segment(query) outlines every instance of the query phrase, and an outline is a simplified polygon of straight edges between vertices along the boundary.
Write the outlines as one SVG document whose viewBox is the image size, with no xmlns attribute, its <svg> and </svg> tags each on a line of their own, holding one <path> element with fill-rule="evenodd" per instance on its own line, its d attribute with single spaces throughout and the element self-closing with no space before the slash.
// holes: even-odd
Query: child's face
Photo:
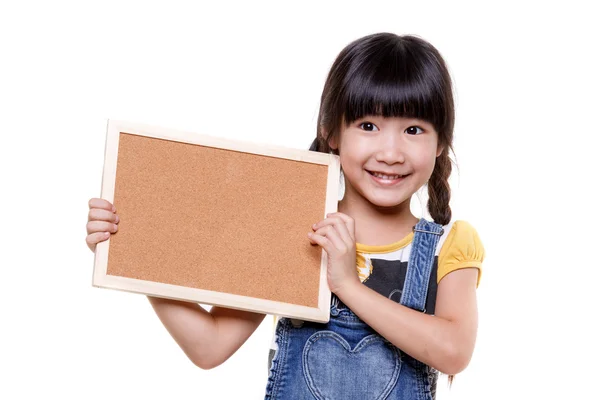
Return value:
<svg viewBox="0 0 600 400">
<path fill-rule="evenodd" d="M 393 207 L 410 200 L 411 196 L 428 181 L 435 165 L 435 159 L 443 149 L 438 147 L 438 135 L 431 124 L 417 119 L 393 117 L 368 116 L 351 123 L 341 130 L 338 141 L 331 141 L 330 145 L 339 150 L 341 165 L 347 180 L 345 200 L 356 200 L 367 199 L 371 204 L 381 207 Z M 396 175 L 407 175 L 402 178 Z M 388 175 L 383 177 L 377 173 Z"/>
</svg>

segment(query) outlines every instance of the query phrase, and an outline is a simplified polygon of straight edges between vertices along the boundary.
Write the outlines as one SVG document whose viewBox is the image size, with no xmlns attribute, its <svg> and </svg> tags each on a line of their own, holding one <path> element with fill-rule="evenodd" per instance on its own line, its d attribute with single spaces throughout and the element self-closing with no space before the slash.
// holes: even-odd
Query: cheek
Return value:
<svg viewBox="0 0 600 400">
<path fill-rule="evenodd" d="M 364 164 L 368 159 L 368 154 L 365 150 L 365 146 L 355 146 L 351 148 L 348 146 L 340 146 L 340 160 L 342 168 L 345 170 L 348 168 L 361 169 Z"/>
<path fill-rule="evenodd" d="M 362 168 L 362 165 L 360 161 L 355 157 L 340 157 L 340 164 L 342 169 L 346 175 L 350 175 L 350 176 L 358 174 Z"/>
<path fill-rule="evenodd" d="M 423 151 L 420 156 L 415 159 L 414 162 L 417 163 L 419 169 L 429 176 L 432 173 L 435 166 L 436 158 L 436 154 L 435 150 L 431 151 Z"/>
</svg>

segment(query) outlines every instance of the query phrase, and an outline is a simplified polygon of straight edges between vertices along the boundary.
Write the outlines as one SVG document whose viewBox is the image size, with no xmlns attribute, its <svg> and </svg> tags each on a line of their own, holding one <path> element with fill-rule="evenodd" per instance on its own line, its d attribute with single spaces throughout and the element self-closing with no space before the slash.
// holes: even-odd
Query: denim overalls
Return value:
<svg viewBox="0 0 600 400">
<path fill-rule="evenodd" d="M 286 318 L 280 319 L 276 327 L 277 349 L 270 369 L 265 399 L 278 400 L 381 400 L 385 399 L 428 400 L 435 398 L 437 371 L 408 355 L 393 345 L 362 321 L 333 294 L 329 323 L 300 322 Z M 414 236 L 400 303 L 421 312 L 425 310 L 428 284 L 438 242 L 443 230 L 441 225 L 421 219 L 414 228 Z"/>
</svg>

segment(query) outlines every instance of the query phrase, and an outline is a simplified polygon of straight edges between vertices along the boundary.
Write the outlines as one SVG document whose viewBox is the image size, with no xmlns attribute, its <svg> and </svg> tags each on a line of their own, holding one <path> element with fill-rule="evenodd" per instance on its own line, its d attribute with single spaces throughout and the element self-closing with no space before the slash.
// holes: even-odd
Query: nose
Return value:
<svg viewBox="0 0 600 400">
<path fill-rule="evenodd" d="M 404 150 L 404 146 L 402 142 L 402 136 L 395 132 L 388 132 L 388 133 L 380 135 L 380 139 L 378 145 L 378 150 L 375 155 L 375 159 L 380 162 L 383 162 L 390 165 L 397 163 L 404 163 L 405 159 Z"/>
</svg>

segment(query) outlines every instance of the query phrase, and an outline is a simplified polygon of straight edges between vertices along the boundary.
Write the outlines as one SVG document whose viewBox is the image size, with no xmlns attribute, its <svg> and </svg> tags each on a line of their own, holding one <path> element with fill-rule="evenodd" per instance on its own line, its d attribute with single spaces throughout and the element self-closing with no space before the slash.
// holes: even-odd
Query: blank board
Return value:
<svg viewBox="0 0 600 400">
<path fill-rule="evenodd" d="M 335 155 L 225 139 L 129 122 L 108 120 L 101 197 L 114 203 L 120 218 L 119 229 L 110 239 L 97 245 L 94 262 L 93 286 L 127 291 L 149 295 L 320 322 L 329 321 L 330 294 L 326 278 L 327 254 L 318 246 L 311 245 L 307 236 L 313 224 L 325 218 L 326 213 L 336 212 L 339 183 L 339 157 Z"/>
</svg>

